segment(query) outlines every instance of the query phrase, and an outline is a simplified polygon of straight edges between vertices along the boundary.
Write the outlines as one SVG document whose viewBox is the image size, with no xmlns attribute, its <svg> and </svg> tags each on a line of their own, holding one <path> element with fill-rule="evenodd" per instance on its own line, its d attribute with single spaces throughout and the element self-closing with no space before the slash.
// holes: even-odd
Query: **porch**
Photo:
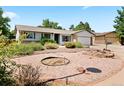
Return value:
<svg viewBox="0 0 124 93">
<path fill-rule="evenodd" d="M 51 33 L 46 33 L 32 32 L 21 32 L 20 35 L 25 34 L 26 34 L 26 37 L 24 41 L 31 42 L 37 41 L 35 42 L 37 42 L 44 38 L 46 38 L 51 39 L 57 41 L 55 42 L 61 45 L 65 44 L 63 43 L 65 42 L 72 41 L 72 36 L 70 35 L 61 34 Z"/>
</svg>

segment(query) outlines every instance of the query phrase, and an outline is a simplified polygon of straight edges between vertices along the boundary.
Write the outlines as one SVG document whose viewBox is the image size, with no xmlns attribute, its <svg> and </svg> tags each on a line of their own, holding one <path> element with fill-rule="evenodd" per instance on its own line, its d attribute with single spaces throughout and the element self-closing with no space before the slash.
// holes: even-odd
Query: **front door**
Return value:
<svg viewBox="0 0 124 93">
<path fill-rule="evenodd" d="M 59 44 L 59 36 L 61 35 L 57 34 L 54 34 L 54 40 L 57 41 L 55 42 Z"/>
</svg>

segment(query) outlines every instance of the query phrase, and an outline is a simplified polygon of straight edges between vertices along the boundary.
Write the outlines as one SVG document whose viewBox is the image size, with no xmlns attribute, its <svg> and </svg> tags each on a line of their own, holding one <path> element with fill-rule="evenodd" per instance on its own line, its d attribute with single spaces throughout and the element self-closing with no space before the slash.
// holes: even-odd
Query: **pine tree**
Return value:
<svg viewBox="0 0 124 93">
<path fill-rule="evenodd" d="M 118 15 L 115 19 L 114 21 L 115 23 L 114 27 L 116 32 L 121 44 L 124 45 L 124 7 L 122 7 L 122 10 L 117 10 Z"/>
<path fill-rule="evenodd" d="M 44 19 L 42 25 L 43 26 L 37 26 L 40 27 L 50 28 L 59 29 L 64 29 L 60 26 L 59 26 L 57 22 L 50 21 L 49 19 Z"/>
<path fill-rule="evenodd" d="M 74 25 L 71 25 L 69 29 L 72 30 L 74 30 Z"/>
<path fill-rule="evenodd" d="M 88 31 L 92 31 L 88 22 L 87 22 L 83 25 L 85 25 L 85 30 Z"/>
</svg>

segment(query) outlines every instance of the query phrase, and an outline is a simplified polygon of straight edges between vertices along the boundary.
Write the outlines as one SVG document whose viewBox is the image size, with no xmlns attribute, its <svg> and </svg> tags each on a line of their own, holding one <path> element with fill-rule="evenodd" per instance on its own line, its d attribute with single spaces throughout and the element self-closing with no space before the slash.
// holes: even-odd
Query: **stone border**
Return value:
<svg viewBox="0 0 124 93">
<path fill-rule="evenodd" d="M 70 63 L 70 60 L 66 58 L 60 57 L 45 57 L 47 58 L 43 58 L 41 61 L 42 64 L 48 66 L 59 66 L 66 65 Z M 62 64 L 54 65 L 45 64 L 43 61 L 47 59 L 51 59 L 49 58 L 64 58 L 62 59 L 67 60 L 67 62 Z"/>
</svg>

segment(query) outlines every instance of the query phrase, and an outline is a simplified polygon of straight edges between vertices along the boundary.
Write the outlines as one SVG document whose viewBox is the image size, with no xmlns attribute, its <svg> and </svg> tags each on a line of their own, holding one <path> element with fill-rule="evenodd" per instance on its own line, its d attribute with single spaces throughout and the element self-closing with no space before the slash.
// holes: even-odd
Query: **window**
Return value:
<svg viewBox="0 0 124 93">
<path fill-rule="evenodd" d="M 46 33 L 41 33 L 41 37 L 43 38 L 47 38 L 50 39 L 50 34 Z"/>
<path fill-rule="evenodd" d="M 62 41 L 67 42 L 67 41 L 71 41 L 71 37 L 69 36 L 62 36 Z"/>
<path fill-rule="evenodd" d="M 26 38 L 29 39 L 35 39 L 35 32 L 26 32 L 25 35 L 26 33 Z"/>
<path fill-rule="evenodd" d="M 49 38 L 50 40 L 50 34 L 46 34 L 45 32 L 44 36 L 45 38 Z"/>
</svg>

